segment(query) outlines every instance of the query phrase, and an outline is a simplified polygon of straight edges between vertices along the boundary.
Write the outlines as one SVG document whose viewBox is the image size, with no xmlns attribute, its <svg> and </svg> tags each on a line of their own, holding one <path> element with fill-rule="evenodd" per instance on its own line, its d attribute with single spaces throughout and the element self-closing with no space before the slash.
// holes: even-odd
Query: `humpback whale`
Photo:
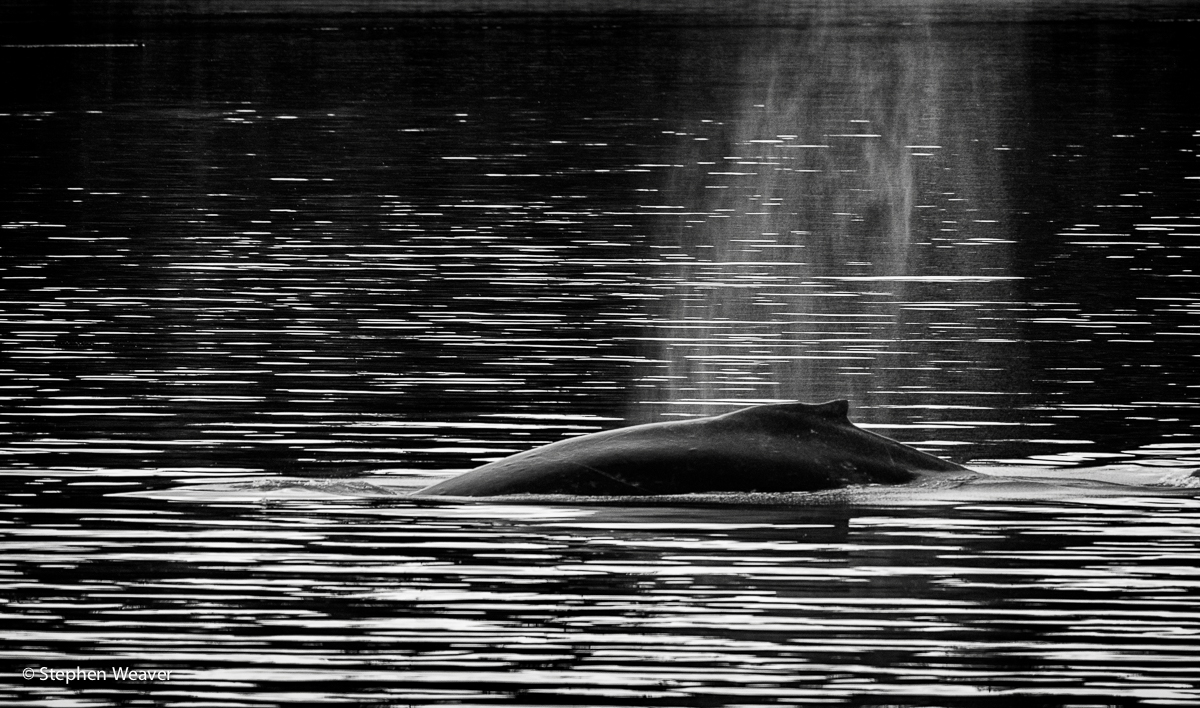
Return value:
<svg viewBox="0 0 1200 708">
<path fill-rule="evenodd" d="M 416 491 L 415 495 L 460 496 L 496 496 L 529 494 L 601 495 L 605 496 L 660 495 L 718 492 L 804 492 L 867 484 L 905 484 L 934 473 L 969 472 L 967 468 L 855 426 L 848 420 L 848 400 L 836 400 L 818 404 L 792 403 L 759 405 L 716 416 L 633 426 L 569 438 L 495 461 Z"/>
</svg>

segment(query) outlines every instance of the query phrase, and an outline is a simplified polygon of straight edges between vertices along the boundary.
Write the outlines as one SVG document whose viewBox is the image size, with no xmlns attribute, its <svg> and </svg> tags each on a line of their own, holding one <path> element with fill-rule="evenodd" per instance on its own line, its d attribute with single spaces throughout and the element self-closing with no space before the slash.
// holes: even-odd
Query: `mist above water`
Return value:
<svg viewBox="0 0 1200 708">
<path fill-rule="evenodd" d="M 664 187 L 646 198 L 664 212 L 654 232 L 654 245 L 676 259 L 665 275 L 674 284 L 660 311 L 658 356 L 670 362 L 655 393 L 673 403 L 731 400 L 820 400 L 843 396 L 867 407 L 894 402 L 898 390 L 920 388 L 932 373 L 942 394 L 953 392 L 956 377 L 966 390 L 1009 391 L 1017 373 L 996 364 L 1022 358 L 1021 342 L 992 322 L 997 309 L 1015 304 L 1009 252 L 1014 224 L 1002 218 L 1010 210 L 997 151 L 1005 150 L 1002 119 L 1020 95 L 1005 85 L 1005 72 L 1015 69 L 1011 54 L 966 57 L 967 47 L 939 39 L 931 26 L 906 28 L 881 38 L 868 32 L 819 26 L 770 32 L 729 69 L 741 106 L 727 119 L 702 119 L 675 133 L 679 147 Z M 953 311 L 953 326 L 934 324 Z"/>
</svg>

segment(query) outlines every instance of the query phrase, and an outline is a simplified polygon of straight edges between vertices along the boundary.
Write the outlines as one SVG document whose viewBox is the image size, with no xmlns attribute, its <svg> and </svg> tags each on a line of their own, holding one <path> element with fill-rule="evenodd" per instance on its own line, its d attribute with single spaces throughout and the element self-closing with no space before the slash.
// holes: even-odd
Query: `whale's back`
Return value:
<svg viewBox="0 0 1200 708">
<path fill-rule="evenodd" d="M 652 495 L 706 492 L 766 492 L 811 491 L 855 484 L 911 482 L 919 473 L 964 469 L 959 466 L 854 426 L 847 418 L 848 402 L 833 401 L 822 404 L 797 403 L 757 406 L 714 417 L 635 426 L 571 438 L 498 460 L 417 492 L 422 495 L 495 496 L 511 494 Z"/>
</svg>

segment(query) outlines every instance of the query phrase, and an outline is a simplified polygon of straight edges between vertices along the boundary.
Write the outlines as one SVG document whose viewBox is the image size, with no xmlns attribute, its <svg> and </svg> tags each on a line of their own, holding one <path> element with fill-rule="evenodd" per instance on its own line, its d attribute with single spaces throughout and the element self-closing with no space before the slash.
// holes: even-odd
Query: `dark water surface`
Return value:
<svg viewBox="0 0 1200 708">
<path fill-rule="evenodd" d="M 1056 21 L 966 22 L 928 12 L 872 24 L 857 18 L 751 25 L 591 16 L 551 22 L 518 15 L 113 25 L 56 38 L 4 30 L 0 128 L 0 701 L 6 705 L 505 705 L 1190 706 L 1200 704 L 1199 469 L 1200 116 L 1194 107 L 1200 23 L 1105 14 L 1071 20 L 1068 4 Z M 414 503 L 401 492 L 533 445 L 611 427 L 721 412 L 753 402 L 849 398 L 854 422 L 962 463 L 1126 484 L 1130 493 L 790 506 L 701 503 L 666 506 Z M 107 679 L 72 681 L 17 677 L 24 668 L 109 670 Z M 117 681 L 111 667 L 173 670 L 171 680 Z"/>
</svg>

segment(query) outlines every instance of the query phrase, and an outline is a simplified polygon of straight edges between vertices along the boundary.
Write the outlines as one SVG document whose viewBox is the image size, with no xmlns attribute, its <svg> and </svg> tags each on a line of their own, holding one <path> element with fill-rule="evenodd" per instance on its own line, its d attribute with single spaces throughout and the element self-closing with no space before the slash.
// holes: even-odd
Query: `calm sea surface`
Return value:
<svg viewBox="0 0 1200 708">
<path fill-rule="evenodd" d="M 4 30 L 0 71 L 0 703 L 17 707 L 342 705 L 1124 707 L 1200 705 L 1200 281 L 1200 115 L 1195 106 L 1200 22 L 1121 20 L 1119 2 L 1097 16 L 973 22 L 922 11 L 880 22 L 814 13 L 759 25 L 657 15 L 651 23 L 614 15 L 544 19 L 518 14 L 129 24 L 55 38 Z M 533 445 L 623 425 L 715 414 L 753 403 L 848 398 L 856 424 L 984 470 L 1101 480 L 1108 494 L 801 504 L 731 504 L 716 498 L 670 505 L 414 502 L 404 492 Z M 117 679 L 113 667 L 172 672 L 170 679 Z M 49 674 L 74 668 L 107 672 L 90 678 Z"/>
</svg>

